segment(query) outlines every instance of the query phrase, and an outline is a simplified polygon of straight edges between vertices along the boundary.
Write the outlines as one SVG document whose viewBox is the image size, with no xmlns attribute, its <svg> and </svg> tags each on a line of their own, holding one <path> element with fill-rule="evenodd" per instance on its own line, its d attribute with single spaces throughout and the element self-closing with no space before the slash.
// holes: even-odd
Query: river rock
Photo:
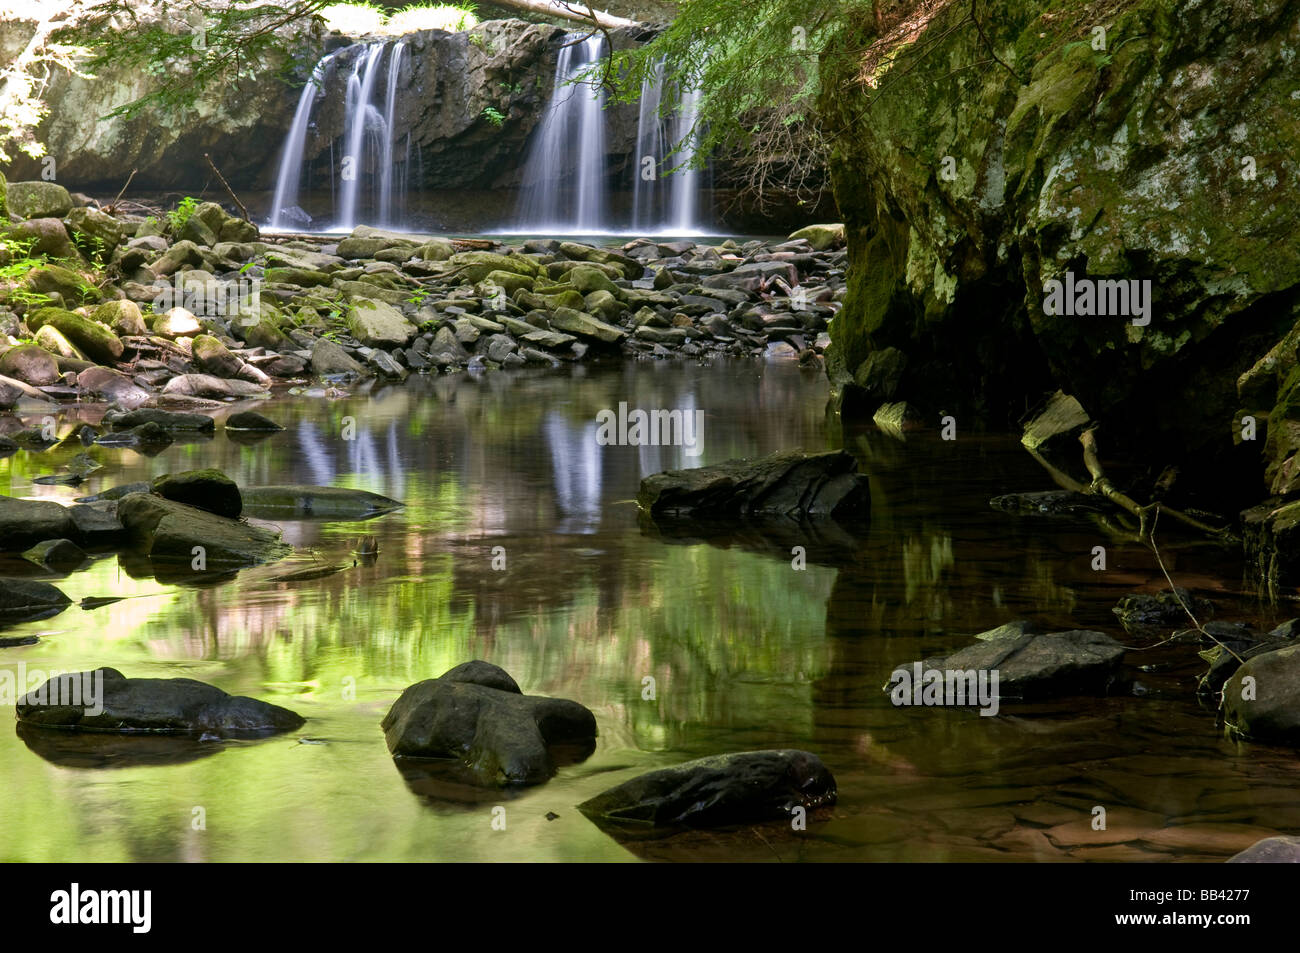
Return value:
<svg viewBox="0 0 1300 953">
<path fill-rule="evenodd" d="M 578 805 L 578 810 L 601 827 L 661 828 L 666 827 L 706 828 L 790 818 L 795 807 L 811 809 L 836 803 L 836 780 L 819 758 L 808 751 L 786 749 L 745 752 L 707 757 L 640 775 Z"/>
<path fill-rule="evenodd" d="M 225 422 L 225 430 L 260 432 L 271 432 L 284 431 L 284 427 L 262 415 L 251 411 L 244 411 L 230 415 Z"/>
<path fill-rule="evenodd" d="M 364 520 L 390 512 L 403 506 L 401 502 L 371 492 L 347 488 L 305 485 L 269 485 L 247 487 L 242 490 L 244 510 L 247 515 L 264 519 L 309 519 L 347 521 Z"/>
<path fill-rule="evenodd" d="M 94 320 L 108 327 L 120 336 L 145 336 L 148 332 L 139 304 L 129 299 L 122 299 L 106 302 L 98 307 L 94 313 Z"/>
<path fill-rule="evenodd" d="M 948 656 L 921 660 L 921 671 L 999 672 L 997 691 L 1000 698 L 1040 699 L 1074 695 L 1103 695 L 1120 680 L 1120 667 L 1126 650 L 1124 646 L 1104 633 L 1088 630 L 1069 630 L 1060 632 L 1024 635 L 980 641 Z M 913 678 L 914 665 L 894 670 Z"/>
<path fill-rule="evenodd" d="M 23 558 L 39 566 L 59 572 L 69 572 L 83 565 L 88 557 L 82 549 L 70 540 L 64 539 L 42 541 L 21 554 Z"/>
<path fill-rule="evenodd" d="M 149 399 L 150 393 L 137 385 L 129 378 L 115 370 L 105 367 L 89 367 L 78 374 L 77 381 L 78 387 L 88 394 L 122 406 L 133 406 Z"/>
<path fill-rule="evenodd" d="M 724 519 L 766 517 L 828 517 L 843 521 L 867 519 L 870 511 L 870 496 L 867 476 L 857 473 L 857 463 L 851 455 L 842 451 L 811 453 L 784 450 L 756 460 L 733 460 L 705 467 L 662 472 L 643 479 L 637 497 L 638 505 L 652 517 L 684 517 L 698 519 Z"/>
<path fill-rule="evenodd" d="M 7 201 L 9 212 L 23 219 L 33 219 L 48 218 L 59 219 L 69 214 L 73 207 L 71 196 L 65 187 L 54 182 L 37 180 L 15 182 L 8 184 Z"/>
<path fill-rule="evenodd" d="M 1223 709 L 1226 726 L 1244 736 L 1265 743 L 1300 745 L 1300 645 L 1293 645 L 1262 653 L 1249 659 L 1236 670 L 1223 684 Z"/>
<path fill-rule="evenodd" d="M 244 362 L 233 354 L 221 341 L 211 335 L 201 334 L 194 338 L 192 345 L 192 351 L 195 363 L 203 373 L 223 378 L 233 378 L 239 375 L 244 366 Z"/>
<path fill-rule="evenodd" d="M 789 240 L 803 240 L 808 242 L 814 250 L 821 251 L 836 248 L 843 247 L 846 242 L 846 231 L 843 223 L 810 225 L 789 234 Z"/>
<path fill-rule="evenodd" d="M 1300 836 L 1276 836 L 1263 839 L 1229 858 L 1225 863 L 1300 863 Z"/>
<path fill-rule="evenodd" d="M 597 729 L 593 713 L 578 703 L 562 699 L 523 695 L 510 676 L 498 667 L 476 660 L 452 669 L 439 678 L 425 680 L 406 689 L 381 722 L 389 749 L 394 758 L 457 759 L 476 783 L 487 786 L 543 783 L 556 773 L 552 746 L 572 747 L 588 753 L 594 748 Z"/>
<path fill-rule="evenodd" d="M 233 696 L 212 685 L 190 679 L 127 678 L 114 668 L 102 668 L 91 671 L 65 674 L 49 680 L 17 701 L 17 718 L 25 724 L 85 731 L 199 733 L 228 738 L 296 730 L 306 722 L 302 717 L 286 709 L 243 696 Z"/>
<path fill-rule="evenodd" d="M 163 393 L 172 395 L 220 399 L 231 398 L 263 397 L 268 395 L 264 386 L 251 382 L 237 379 L 225 379 L 206 374 L 183 374 L 171 379 L 163 388 Z"/>
<path fill-rule="evenodd" d="M 0 496 L 0 549 L 19 552 L 45 540 L 75 537 L 76 531 L 72 517 L 67 508 L 56 502 L 45 500 L 36 501 Z"/>
<path fill-rule="evenodd" d="M 127 412 L 108 412 L 103 419 L 115 429 L 132 429 L 147 424 L 154 424 L 169 431 L 213 432 L 215 425 L 213 418 L 203 414 L 172 411 L 154 408 L 140 408 Z"/>
<path fill-rule="evenodd" d="M 206 468 L 159 476 L 152 482 L 151 490 L 162 497 L 232 519 L 239 517 L 244 506 L 239 488 L 234 481 L 217 469 Z"/>
<path fill-rule="evenodd" d="M 340 345 L 326 338 L 320 338 L 314 344 L 311 351 L 310 365 L 313 373 L 319 376 L 327 376 L 347 374 L 357 376 L 361 376 L 366 373 L 365 367 L 351 357 Z"/>
<path fill-rule="evenodd" d="M 0 624 L 8 625 L 48 618 L 61 612 L 72 602 L 63 592 L 51 584 L 30 579 L 6 578 L 0 580 Z"/>
<path fill-rule="evenodd" d="M 124 346 L 118 337 L 106 327 L 74 313 L 58 308 L 41 308 L 27 318 L 28 327 L 34 332 L 47 324 L 52 326 L 89 358 L 101 364 L 114 364 L 122 357 Z"/>
<path fill-rule="evenodd" d="M 355 298 L 351 301 L 353 309 L 349 324 L 354 336 L 363 345 L 387 350 L 396 347 L 404 347 L 417 333 L 416 327 L 397 309 L 386 302 L 365 298 Z"/>
<path fill-rule="evenodd" d="M 26 382 L 35 386 L 44 386 L 53 384 L 60 380 L 60 373 L 55 359 L 51 353 L 37 344 L 21 344 L 10 348 L 0 355 L 0 374 Z"/>
<path fill-rule="evenodd" d="M 150 493 L 125 495 L 118 503 L 117 516 L 152 560 L 193 565 L 196 547 L 200 548 L 208 568 L 221 569 L 251 566 L 283 558 L 292 549 L 279 541 L 279 533 L 227 518 Z"/>
<path fill-rule="evenodd" d="M 1113 610 L 1126 632 L 1137 635 L 1148 635 L 1157 634 L 1189 622 L 1188 609 L 1203 623 L 1213 614 L 1213 605 L 1206 600 L 1192 595 L 1188 590 L 1180 588 L 1176 590 L 1164 590 L 1156 594 L 1138 593 L 1123 597 Z"/>
<path fill-rule="evenodd" d="M 583 338 L 606 344 L 614 344 L 620 342 L 627 336 L 625 331 L 604 322 L 584 312 L 569 307 L 559 307 L 549 315 L 551 323 L 555 329 Z"/>
</svg>

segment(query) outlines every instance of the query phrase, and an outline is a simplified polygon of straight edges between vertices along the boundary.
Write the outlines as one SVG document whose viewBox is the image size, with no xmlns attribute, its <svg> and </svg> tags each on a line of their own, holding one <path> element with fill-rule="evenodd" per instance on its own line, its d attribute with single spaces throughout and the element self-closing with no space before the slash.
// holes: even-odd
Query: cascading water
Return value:
<svg viewBox="0 0 1300 953">
<path fill-rule="evenodd" d="M 304 87 L 299 99 L 291 126 L 286 138 L 275 190 L 269 226 L 276 229 L 286 227 L 291 216 L 296 224 L 303 224 L 305 213 L 295 205 L 299 188 L 303 158 L 310 117 L 315 98 L 321 88 L 323 79 L 333 58 L 333 53 L 322 58 L 314 68 L 310 80 Z M 285 215 L 290 209 L 295 210 L 299 215 Z"/>
<path fill-rule="evenodd" d="M 332 141 L 329 146 L 331 205 L 335 207 L 334 228 L 350 231 L 363 211 L 367 179 L 371 184 L 368 214 L 373 220 L 392 224 L 409 182 L 407 171 L 411 146 L 409 132 L 402 163 L 395 163 L 397 93 L 406 44 L 383 42 L 370 44 L 359 52 L 348 75 L 340 152 Z M 313 112 L 321 92 L 328 86 L 336 52 L 320 59 L 300 97 L 291 128 L 286 136 L 269 224 L 272 229 L 300 226 L 311 218 L 298 207 L 307 140 Z M 372 102 L 385 51 L 389 50 L 383 112 Z M 337 185 L 333 169 L 338 161 Z"/>
<path fill-rule="evenodd" d="M 567 37 L 557 60 L 552 98 L 536 132 L 524 167 L 520 222 L 523 227 L 551 233 L 597 232 L 608 229 L 609 198 L 606 172 L 605 93 L 587 84 L 569 82 L 604 55 L 605 39 L 593 36 L 581 41 L 576 35 Z M 567 178 L 573 183 L 567 190 L 563 184 Z"/>
<path fill-rule="evenodd" d="M 643 82 L 638 122 L 637 151 L 634 168 L 633 209 L 633 228 L 642 233 L 697 234 L 701 228 L 699 217 L 699 193 L 701 186 L 701 171 L 695 167 L 697 140 L 695 133 L 700 97 L 699 89 L 687 88 L 678 94 L 673 113 L 669 118 L 662 117 L 665 95 L 664 65 L 661 61 Z"/>
</svg>

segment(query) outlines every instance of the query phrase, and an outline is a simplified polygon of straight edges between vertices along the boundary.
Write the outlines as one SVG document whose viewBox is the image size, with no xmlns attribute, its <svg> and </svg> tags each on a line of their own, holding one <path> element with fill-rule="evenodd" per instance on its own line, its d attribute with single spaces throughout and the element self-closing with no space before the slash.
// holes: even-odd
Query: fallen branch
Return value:
<svg viewBox="0 0 1300 953">
<path fill-rule="evenodd" d="M 110 214 L 115 213 L 122 196 L 126 191 L 138 170 L 132 169 L 124 185 L 107 209 Z"/>
<path fill-rule="evenodd" d="M 204 158 L 220 182 L 226 190 L 240 211 L 242 216 L 245 221 L 251 222 L 248 211 L 212 161 L 209 154 L 205 153 Z"/>
</svg>

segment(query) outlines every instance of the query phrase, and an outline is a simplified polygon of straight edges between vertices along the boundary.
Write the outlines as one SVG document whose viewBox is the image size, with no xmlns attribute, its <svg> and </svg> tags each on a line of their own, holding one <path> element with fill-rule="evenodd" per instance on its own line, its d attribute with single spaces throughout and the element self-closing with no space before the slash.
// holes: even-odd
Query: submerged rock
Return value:
<svg viewBox="0 0 1300 953">
<path fill-rule="evenodd" d="M 1225 863 L 1300 863 L 1300 836 L 1276 836 L 1263 839 L 1228 859 Z"/>
<path fill-rule="evenodd" d="M 275 432 L 285 430 L 283 426 L 258 413 L 250 411 L 244 411 L 231 415 L 226 421 L 225 430 L 259 432 Z"/>
<path fill-rule="evenodd" d="M 246 487 L 241 491 L 245 513 L 256 518 L 291 518 L 347 521 L 369 519 L 405 506 L 401 502 L 366 491 L 332 487 L 305 485 L 270 485 L 257 487 Z"/>
<path fill-rule="evenodd" d="M 116 429 L 125 430 L 132 429 L 147 424 L 153 424 L 170 431 L 212 432 L 215 425 L 213 418 L 203 414 L 171 411 L 154 408 L 140 408 L 125 413 L 112 411 L 104 415 L 104 421 Z"/>
<path fill-rule="evenodd" d="M 221 737 L 235 737 L 293 730 L 302 726 L 306 720 L 292 711 L 244 696 L 233 696 L 212 685 L 190 679 L 127 678 L 114 668 L 103 668 L 57 676 L 17 700 L 18 721 L 35 726 L 103 732 L 167 732 L 212 734 Z"/>
<path fill-rule="evenodd" d="M 1126 631 L 1132 634 L 1149 634 L 1158 633 L 1189 622 L 1188 609 L 1203 623 L 1213 612 L 1213 605 L 1205 599 L 1194 597 L 1188 590 L 1180 588 L 1176 590 L 1164 590 L 1156 594 L 1141 593 L 1123 597 L 1113 611 Z"/>
<path fill-rule="evenodd" d="M 578 810 L 598 825 L 619 828 L 655 828 L 674 827 L 703 828 L 789 818 L 794 807 L 809 809 L 834 804 L 837 796 L 835 778 L 816 755 L 800 750 L 764 750 L 707 757 L 640 775 L 576 806 Z"/>
<path fill-rule="evenodd" d="M 663 472 L 642 479 L 637 498 L 638 505 L 653 517 L 721 518 L 754 517 L 831 517 L 838 520 L 866 520 L 870 511 L 870 496 L 867 476 L 858 473 L 856 460 L 843 450 L 809 454 L 802 451 L 781 451 L 756 460 L 733 460 L 711 466 Z"/>
<path fill-rule="evenodd" d="M 23 558 L 39 566 L 59 572 L 68 572 L 80 567 L 88 560 L 87 553 L 70 540 L 64 539 L 42 541 L 23 553 Z"/>
<path fill-rule="evenodd" d="M 0 624 L 7 625 L 48 618 L 61 612 L 71 603 L 71 599 L 55 586 L 38 580 L 7 578 L 0 580 Z"/>
<path fill-rule="evenodd" d="M 597 730 L 594 716 L 584 706 L 569 700 L 523 695 L 512 678 L 496 665 L 476 660 L 459 665 L 438 678 L 425 680 L 406 689 L 381 722 L 388 747 L 394 758 L 456 759 L 466 768 L 466 777 L 481 785 L 543 783 L 555 774 L 556 762 L 551 749 L 558 746 L 570 748 L 583 758 L 594 749 Z"/>
<path fill-rule="evenodd" d="M 1105 633 L 1088 630 L 1069 630 L 1060 632 L 1013 634 L 1008 632 L 1002 638 L 986 632 L 988 638 L 945 657 L 930 658 L 895 670 L 895 677 L 900 671 L 911 678 L 913 666 L 920 665 L 920 672 L 998 672 L 997 694 L 1001 698 L 1041 699 L 1073 695 L 1106 694 L 1120 680 L 1120 667 L 1126 648 Z"/>
</svg>

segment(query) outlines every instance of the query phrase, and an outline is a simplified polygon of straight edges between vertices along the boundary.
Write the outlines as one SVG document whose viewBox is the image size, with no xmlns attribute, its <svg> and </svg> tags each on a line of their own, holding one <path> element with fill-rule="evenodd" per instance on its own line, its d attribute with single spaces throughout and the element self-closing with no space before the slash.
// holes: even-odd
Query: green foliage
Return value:
<svg viewBox="0 0 1300 953">
<path fill-rule="evenodd" d="M 180 201 L 175 209 L 171 210 L 167 214 L 170 229 L 174 234 L 179 233 L 181 229 L 189 219 L 199 204 L 196 198 L 188 196 Z"/>
<path fill-rule="evenodd" d="M 482 111 L 481 116 L 495 126 L 500 127 L 504 124 L 505 117 L 501 112 L 492 106 L 487 106 Z"/>
</svg>

